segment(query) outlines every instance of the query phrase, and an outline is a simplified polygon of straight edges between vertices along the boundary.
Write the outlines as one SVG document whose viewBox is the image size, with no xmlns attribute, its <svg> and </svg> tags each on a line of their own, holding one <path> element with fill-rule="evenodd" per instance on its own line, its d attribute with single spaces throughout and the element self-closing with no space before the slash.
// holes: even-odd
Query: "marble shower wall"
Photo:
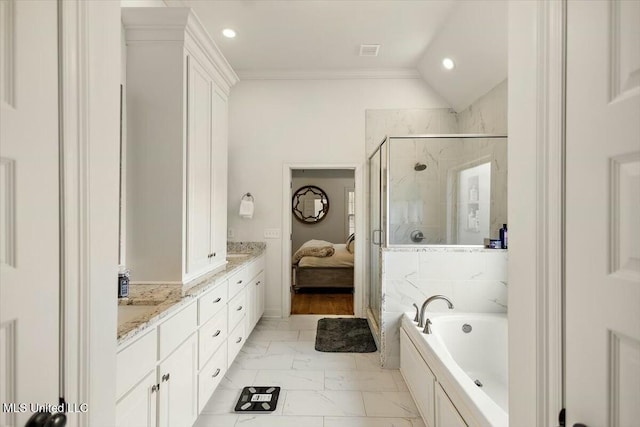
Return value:
<svg viewBox="0 0 640 427">
<path fill-rule="evenodd" d="M 504 80 L 490 91 L 486 94 L 479 98 L 466 109 L 457 113 L 458 133 L 491 133 L 508 134 L 508 105 L 507 80 Z"/>
<path fill-rule="evenodd" d="M 462 312 L 507 313 L 507 250 L 455 247 L 426 247 L 424 248 L 391 248 L 382 250 L 382 286 L 381 353 L 382 363 L 385 368 L 395 369 L 399 367 L 400 349 L 399 333 L 401 317 L 404 312 L 413 311 L 413 302 L 420 306 L 429 295 L 442 294 L 450 298 L 455 307 L 455 311 Z M 428 307 L 430 312 L 448 311 L 446 303 L 437 301 Z"/>
<path fill-rule="evenodd" d="M 384 137 L 388 135 L 436 134 L 458 133 L 458 123 L 457 115 L 453 109 L 443 108 L 438 109 L 420 109 L 378 110 L 366 110 L 365 132 L 366 144 L 366 153 L 367 159 L 379 145 Z"/>
<path fill-rule="evenodd" d="M 499 229 L 506 220 L 507 168 L 507 141 L 503 139 L 461 139 L 394 139 L 390 145 L 390 219 L 389 240 L 390 244 L 414 244 L 409 237 L 413 231 L 421 231 L 425 237 L 424 244 L 481 244 L 484 237 L 497 237 Z M 490 224 L 490 235 L 479 236 L 479 241 L 459 241 L 457 237 L 457 209 L 458 197 L 455 191 L 458 174 L 454 172 L 485 162 L 491 162 L 491 187 Z M 415 171 L 414 167 L 417 162 L 427 165 L 425 170 Z M 466 216 L 467 210 L 466 206 L 458 206 Z"/>
</svg>

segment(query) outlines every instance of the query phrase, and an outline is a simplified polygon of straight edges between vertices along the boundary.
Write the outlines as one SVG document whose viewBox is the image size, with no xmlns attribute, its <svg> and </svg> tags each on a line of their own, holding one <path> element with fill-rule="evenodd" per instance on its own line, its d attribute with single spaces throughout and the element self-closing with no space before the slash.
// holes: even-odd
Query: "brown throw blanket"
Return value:
<svg viewBox="0 0 640 427">
<path fill-rule="evenodd" d="M 302 258 L 306 256 L 322 257 L 326 257 L 334 255 L 335 250 L 332 243 L 326 241 L 320 240 L 309 240 L 302 245 L 295 253 L 292 258 L 292 263 L 297 264 L 300 260 Z"/>
</svg>

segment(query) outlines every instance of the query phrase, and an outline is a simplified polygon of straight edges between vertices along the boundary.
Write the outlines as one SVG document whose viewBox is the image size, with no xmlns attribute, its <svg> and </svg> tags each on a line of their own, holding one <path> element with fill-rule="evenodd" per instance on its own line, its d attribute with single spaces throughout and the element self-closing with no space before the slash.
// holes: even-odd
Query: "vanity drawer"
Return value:
<svg viewBox="0 0 640 427">
<path fill-rule="evenodd" d="M 227 346 L 222 346 L 206 364 L 205 366 L 200 372 L 198 376 L 198 412 L 201 412 L 227 371 Z"/>
<path fill-rule="evenodd" d="M 228 368 L 232 364 L 235 358 L 244 344 L 246 339 L 245 324 L 245 317 L 239 323 L 232 331 L 229 335 L 227 340 L 228 356 Z"/>
<path fill-rule="evenodd" d="M 155 368 L 157 353 L 157 337 L 155 329 L 154 329 L 127 347 L 117 353 L 116 384 L 116 399 L 120 398 L 149 372 Z"/>
<path fill-rule="evenodd" d="M 228 279 L 228 296 L 230 300 L 232 298 L 245 288 L 251 278 L 247 276 L 248 270 L 246 265 Z"/>
<path fill-rule="evenodd" d="M 199 367 L 201 368 L 210 357 L 220 346 L 226 339 L 228 335 L 227 320 L 227 309 L 226 306 L 220 312 L 199 329 Z"/>
<path fill-rule="evenodd" d="M 228 305 L 228 326 L 229 330 L 233 329 L 241 318 L 244 317 L 247 310 L 246 292 L 242 291 L 231 300 Z"/>
<path fill-rule="evenodd" d="M 178 313 L 166 321 L 159 325 L 159 356 L 160 360 L 165 358 L 197 328 L 197 306 L 194 302 Z"/>
<path fill-rule="evenodd" d="M 224 307 L 225 307 L 228 301 L 228 281 L 224 281 L 209 292 L 198 298 L 199 326 L 204 324 Z"/>
</svg>

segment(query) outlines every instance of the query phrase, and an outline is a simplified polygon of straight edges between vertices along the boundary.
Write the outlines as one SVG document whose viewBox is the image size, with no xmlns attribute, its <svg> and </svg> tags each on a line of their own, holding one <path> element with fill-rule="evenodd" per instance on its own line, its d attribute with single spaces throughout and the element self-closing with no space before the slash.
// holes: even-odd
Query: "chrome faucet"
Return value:
<svg viewBox="0 0 640 427">
<path fill-rule="evenodd" d="M 418 319 L 418 327 L 425 327 L 423 333 L 431 333 L 429 326 L 430 322 L 428 318 L 426 327 L 425 325 L 425 311 L 427 306 L 432 302 L 436 300 L 443 300 L 447 302 L 449 310 L 454 308 L 452 303 L 446 296 L 442 295 L 435 295 L 426 299 L 422 305 Z"/>
</svg>

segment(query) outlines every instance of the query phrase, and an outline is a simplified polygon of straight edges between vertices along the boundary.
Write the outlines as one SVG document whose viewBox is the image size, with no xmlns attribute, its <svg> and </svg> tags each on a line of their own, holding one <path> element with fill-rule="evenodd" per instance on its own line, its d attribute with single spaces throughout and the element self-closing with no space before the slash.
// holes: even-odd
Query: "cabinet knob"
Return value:
<svg viewBox="0 0 640 427">
<path fill-rule="evenodd" d="M 211 336 L 214 338 L 220 335 L 221 331 L 222 330 L 218 330 Z"/>
<path fill-rule="evenodd" d="M 216 253 L 215 252 L 211 255 L 214 257 L 216 257 Z"/>
<path fill-rule="evenodd" d="M 170 374 L 168 373 L 166 374 L 164 374 L 161 378 L 161 382 L 169 381 L 170 377 Z"/>
<path fill-rule="evenodd" d="M 156 384 L 151 387 L 151 393 L 154 393 L 158 391 L 160 387 L 160 385 L 158 384 Z"/>
<path fill-rule="evenodd" d="M 240 343 L 242 341 L 242 337 L 238 337 L 238 340 L 237 338 L 236 343 Z"/>
<path fill-rule="evenodd" d="M 218 376 L 220 374 L 221 370 L 220 368 L 217 368 L 215 372 L 212 376 L 212 378 L 214 378 Z"/>
<path fill-rule="evenodd" d="M 208 256 L 207 256 L 209 259 L 212 258 L 213 254 L 208 254 Z"/>
<path fill-rule="evenodd" d="M 240 280 L 236 283 L 238 284 L 242 284 L 243 282 L 244 281 Z"/>
<path fill-rule="evenodd" d="M 256 286 L 260 285 L 261 281 L 257 281 L 256 284 Z"/>
<path fill-rule="evenodd" d="M 237 309 L 237 311 L 241 311 L 243 308 L 243 306 L 239 306 Z"/>
<path fill-rule="evenodd" d="M 213 303 L 217 303 L 221 301 L 221 299 L 219 296 L 217 299 L 213 301 Z"/>
</svg>

